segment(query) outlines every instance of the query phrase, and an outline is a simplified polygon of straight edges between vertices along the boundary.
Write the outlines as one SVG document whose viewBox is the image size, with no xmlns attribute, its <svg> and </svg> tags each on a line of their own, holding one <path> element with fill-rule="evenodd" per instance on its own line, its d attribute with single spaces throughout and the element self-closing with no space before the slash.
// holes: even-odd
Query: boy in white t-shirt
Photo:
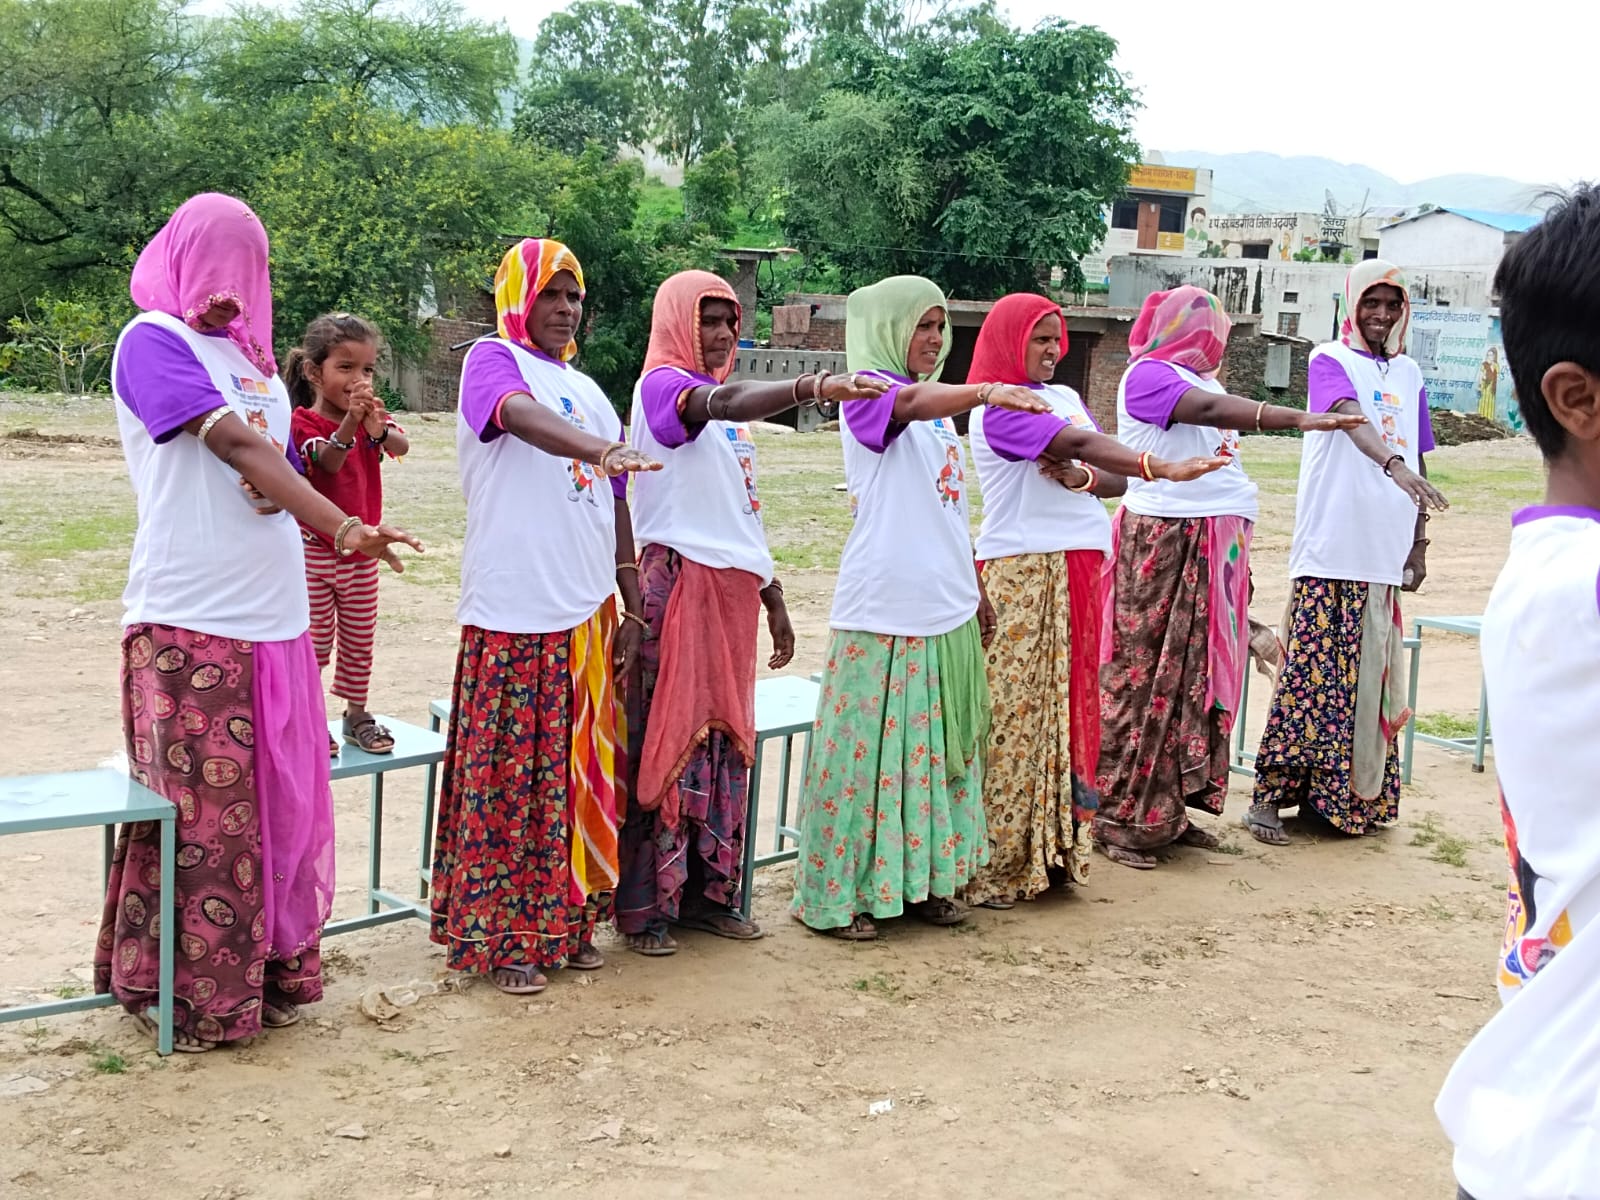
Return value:
<svg viewBox="0 0 1600 1200">
<path fill-rule="evenodd" d="M 1496 971 L 1504 1005 L 1458 1058 L 1435 1107 L 1454 1145 L 1458 1196 L 1479 1200 L 1596 1200 L 1600 1195 L 1600 901 L 1600 581 L 1600 189 L 1585 186 L 1557 205 L 1507 253 L 1496 275 L 1504 342 L 1525 426 L 1540 447 L 1548 471 L 1544 503 L 1515 514 L 1510 552 L 1483 617 L 1482 650 L 1511 871 L 1506 932 Z"/>
</svg>

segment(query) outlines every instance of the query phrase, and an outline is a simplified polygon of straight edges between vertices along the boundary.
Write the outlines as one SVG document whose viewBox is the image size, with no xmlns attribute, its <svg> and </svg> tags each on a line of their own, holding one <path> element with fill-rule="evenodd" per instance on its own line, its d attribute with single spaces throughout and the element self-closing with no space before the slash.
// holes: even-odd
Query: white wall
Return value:
<svg viewBox="0 0 1600 1200">
<path fill-rule="evenodd" d="M 1421 267 L 1481 267 L 1493 271 L 1505 251 L 1506 237 L 1505 232 L 1448 212 L 1439 211 L 1383 228 L 1379 235 L 1379 257 L 1411 270 Z"/>
</svg>

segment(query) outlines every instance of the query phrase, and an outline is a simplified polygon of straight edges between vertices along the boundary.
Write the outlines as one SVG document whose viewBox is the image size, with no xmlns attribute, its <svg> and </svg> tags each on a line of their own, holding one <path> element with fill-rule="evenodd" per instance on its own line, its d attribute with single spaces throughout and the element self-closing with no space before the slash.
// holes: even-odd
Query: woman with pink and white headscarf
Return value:
<svg viewBox="0 0 1600 1200">
<path fill-rule="evenodd" d="M 1152 870 L 1157 860 L 1148 852 L 1177 842 L 1215 849 L 1216 836 L 1190 823 L 1188 809 L 1222 812 L 1229 772 L 1228 744 L 1247 662 L 1250 540 L 1257 513 L 1257 489 L 1240 464 L 1238 430 L 1349 429 L 1365 423 L 1360 415 L 1306 412 L 1230 395 L 1216 378 L 1232 324 L 1215 296 L 1189 285 L 1148 297 L 1130 335 L 1130 366 L 1119 387 L 1117 436 L 1142 460 L 1223 457 L 1232 465 L 1187 482 L 1158 479 L 1147 468 L 1131 478 L 1113 524 L 1113 550 L 1107 564 L 1101 686 L 1102 704 L 1101 803 L 1095 819 L 1094 841 L 1112 860 L 1135 869 Z"/>
<path fill-rule="evenodd" d="M 175 1049 L 196 1053 L 298 1020 L 298 1005 L 321 998 L 319 943 L 333 891 L 333 825 L 321 688 L 311 641 L 299 522 L 327 534 L 340 554 L 363 553 L 402 569 L 391 544 L 421 545 L 407 533 L 346 515 L 300 476 L 290 437 L 290 403 L 273 355 L 267 235 L 252 210 L 232 196 L 202 193 L 184 203 L 138 257 L 129 290 L 140 311 L 122 331 L 112 360 L 113 395 L 139 516 L 124 599 L 122 689 L 130 774 L 174 803 L 178 811 Z M 95 959 L 96 991 L 113 995 L 149 1028 L 144 1012 L 157 999 L 159 870 L 158 828 L 148 822 L 123 828 L 116 845 Z"/>
</svg>

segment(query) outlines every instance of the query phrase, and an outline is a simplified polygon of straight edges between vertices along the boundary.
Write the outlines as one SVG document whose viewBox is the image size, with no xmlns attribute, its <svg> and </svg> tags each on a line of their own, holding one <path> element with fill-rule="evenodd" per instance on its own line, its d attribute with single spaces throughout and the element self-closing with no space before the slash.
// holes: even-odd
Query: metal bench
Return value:
<svg viewBox="0 0 1600 1200">
<path fill-rule="evenodd" d="M 755 709 L 756 740 L 755 761 L 751 768 L 748 792 L 741 909 L 744 919 L 749 920 L 752 896 L 751 882 L 755 869 L 797 858 L 798 849 L 783 843 L 797 841 L 800 833 L 787 822 L 794 761 L 793 745 L 795 737 L 804 737 L 799 762 L 803 764 L 807 755 L 821 687 L 813 680 L 783 676 L 757 681 Z M 757 829 L 768 743 L 781 738 L 778 756 L 779 771 L 776 824 L 772 851 L 761 856 L 756 853 Z M 429 706 L 431 730 L 438 731 L 450 715 L 451 703 L 448 698 L 433 701 Z M 429 766 L 427 807 L 424 815 L 425 829 L 431 832 L 435 789 L 435 767 Z M 431 860 L 431 839 L 424 836 L 420 867 L 425 895 Z"/>
<path fill-rule="evenodd" d="M 445 741 L 435 721 L 429 730 L 382 715 L 375 719 L 390 729 L 396 744 L 390 754 L 374 755 L 342 742 L 339 720 L 329 721 L 330 732 L 341 745 L 340 755 L 332 762 L 331 777 L 334 781 L 370 775 L 369 826 L 366 914 L 329 923 L 324 929 L 325 938 L 411 918 L 427 921 L 431 918 L 426 904 L 432 836 L 437 766 L 444 756 Z M 416 899 L 407 899 L 382 888 L 381 873 L 385 774 L 421 766 L 427 768 L 423 812 L 420 884 Z"/>
<path fill-rule="evenodd" d="M 1407 642 L 1413 647 L 1410 672 L 1409 703 L 1412 713 L 1405 735 L 1405 782 L 1410 782 L 1410 766 L 1413 744 L 1418 740 L 1458 751 L 1473 753 L 1472 771 L 1480 773 L 1484 771 L 1485 746 L 1492 744 L 1488 721 L 1486 683 L 1480 681 L 1480 695 L 1475 738 L 1450 738 L 1416 732 L 1416 703 L 1420 670 L 1422 630 L 1426 628 L 1477 638 L 1481 636 L 1482 616 L 1417 617 L 1413 622 L 1413 636 Z"/>
<path fill-rule="evenodd" d="M 172 1053 L 173 1031 L 174 922 L 176 811 L 171 802 L 116 770 L 102 768 L 86 771 L 16 777 L 0 779 L 0 835 L 102 826 L 103 830 L 103 883 L 108 880 L 118 824 L 157 822 L 160 826 L 160 897 L 158 913 L 158 1004 L 148 1012 L 157 1022 L 159 1054 Z M 112 995 L 94 995 L 0 1009 L 0 1023 L 40 1018 L 117 1005 Z"/>
</svg>

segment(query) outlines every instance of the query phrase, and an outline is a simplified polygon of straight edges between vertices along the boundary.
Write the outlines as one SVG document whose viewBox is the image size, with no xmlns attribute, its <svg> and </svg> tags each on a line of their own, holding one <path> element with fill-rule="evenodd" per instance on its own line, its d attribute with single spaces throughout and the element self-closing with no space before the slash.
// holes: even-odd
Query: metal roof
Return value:
<svg viewBox="0 0 1600 1200">
<path fill-rule="evenodd" d="M 1449 213 L 1506 233 L 1524 233 L 1538 224 L 1541 219 L 1538 215 L 1444 206 L 1402 219 L 1394 224 L 1409 223 L 1440 212 Z"/>
</svg>

